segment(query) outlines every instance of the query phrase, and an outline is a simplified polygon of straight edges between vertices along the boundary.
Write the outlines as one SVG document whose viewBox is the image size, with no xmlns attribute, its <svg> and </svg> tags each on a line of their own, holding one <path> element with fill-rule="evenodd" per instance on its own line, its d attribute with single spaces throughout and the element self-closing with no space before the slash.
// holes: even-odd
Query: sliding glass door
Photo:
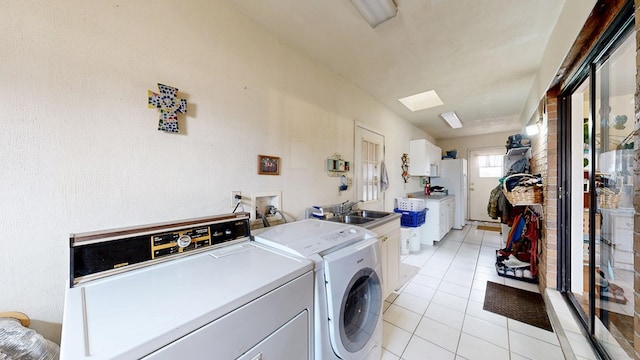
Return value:
<svg viewBox="0 0 640 360">
<path fill-rule="evenodd" d="M 562 274 L 568 278 L 559 280 L 575 307 L 594 343 L 605 356 L 616 359 L 634 358 L 634 260 L 633 245 L 634 211 L 633 203 L 634 185 L 633 181 L 636 51 L 635 32 L 624 31 L 586 65 L 582 78 L 560 98 L 566 130 L 563 140 L 570 144 L 560 155 L 564 164 L 570 164 L 570 170 L 564 172 L 566 194 L 570 194 L 559 202 L 572 219 L 565 224 L 571 230 L 561 233 L 565 256 Z"/>
</svg>

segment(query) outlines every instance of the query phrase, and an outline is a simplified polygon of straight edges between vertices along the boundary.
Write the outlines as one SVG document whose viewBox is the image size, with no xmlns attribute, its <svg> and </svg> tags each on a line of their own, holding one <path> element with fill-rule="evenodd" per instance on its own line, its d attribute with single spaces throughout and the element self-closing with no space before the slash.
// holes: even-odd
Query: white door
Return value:
<svg viewBox="0 0 640 360">
<path fill-rule="evenodd" d="M 496 222 L 496 219 L 492 219 L 488 216 L 487 207 L 491 192 L 499 183 L 499 179 L 503 174 L 503 162 L 505 151 L 505 147 L 490 147 L 492 148 L 469 149 L 469 163 L 468 170 L 469 190 L 468 194 L 469 198 L 469 216 L 470 220 L 481 221 L 489 221 Z"/>
<path fill-rule="evenodd" d="M 380 189 L 380 167 L 381 163 L 384 159 L 384 135 L 375 132 L 356 124 L 355 133 L 355 168 L 354 166 L 356 189 L 356 200 L 365 202 L 366 209 L 384 211 L 384 194 Z"/>
</svg>

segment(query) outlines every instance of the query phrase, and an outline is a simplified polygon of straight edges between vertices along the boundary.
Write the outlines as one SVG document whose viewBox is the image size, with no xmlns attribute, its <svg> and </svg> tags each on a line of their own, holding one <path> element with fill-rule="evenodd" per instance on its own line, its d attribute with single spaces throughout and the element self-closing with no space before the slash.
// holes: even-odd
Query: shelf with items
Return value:
<svg viewBox="0 0 640 360">
<path fill-rule="evenodd" d="M 521 173 L 508 176 L 503 179 L 502 190 L 508 202 L 513 206 L 530 206 L 536 208 L 537 212 L 542 216 L 542 194 L 543 190 L 542 179 L 531 174 Z"/>
<path fill-rule="evenodd" d="M 527 205 L 513 220 L 513 224 L 508 233 L 505 247 L 496 251 L 496 261 L 495 265 L 498 275 L 519 280 L 535 283 L 538 283 L 538 260 L 540 253 L 538 245 L 540 238 L 540 222 L 541 216 Z"/>
<path fill-rule="evenodd" d="M 532 283 L 538 283 L 538 266 L 540 231 L 540 221 L 543 217 L 543 187 L 541 175 L 531 175 L 530 160 L 532 155 L 530 146 L 520 146 L 507 149 L 503 159 L 503 177 L 499 186 L 494 191 L 502 192 L 495 195 L 504 196 L 507 206 L 502 208 L 504 214 L 500 221 L 505 224 L 502 235 L 506 235 L 504 247 L 496 251 L 496 258 L 495 267 L 499 276 L 515 279 Z"/>
<path fill-rule="evenodd" d="M 326 168 L 328 176 L 333 177 L 343 177 L 346 173 L 350 171 L 351 167 L 351 162 L 343 159 L 341 155 L 335 152 L 331 157 L 327 158 L 326 163 Z"/>
<path fill-rule="evenodd" d="M 504 177 L 502 181 L 502 190 L 508 202 L 514 207 L 521 206 L 530 206 L 536 208 L 537 212 L 542 216 L 542 198 L 543 188 L 542 179 L 538 176 L 530 174 L 530 170 L 531 148 L 527 146 L 521 147 L 508 149 L 503 161 L 503 171 Z"/>
<path fill-rule="evenodd" d="M 521 147 L 519 148 L 513 148 L 508 150 L 504 156 L 503 165 L 503 174 L 508 175 L 511 171 L 514 166 L 520 161 L 524 161 L 528 162 L 531 157 L 531 147 Z M 525 169 L 518 169 L 517 173 L 518 172 L 528 171 L 528 163 Z"/>
<path fill-rule="evenodd" d="M 495 265 L 498 275 L 504 277 L 528 282 L 533 283 L 538 283 L 538 277 L 534 276 L 530 268 L 531 267 L 530 263 L 522 262 L 523 264 L 519 264 L 516 262 L 511 266 L 510 260 L 513 260 L 508 257 L 501 256 L 499 253 L 499 250 L 496 250 L 496 261 Z"/>
<path fill-rule="evenodd" d="M 351 162 L 340 159 L 327 159 L 327 169 L 328 171 L 337 172 L 348 172 L 350 168 L 350 163 Z"/>
</svg>

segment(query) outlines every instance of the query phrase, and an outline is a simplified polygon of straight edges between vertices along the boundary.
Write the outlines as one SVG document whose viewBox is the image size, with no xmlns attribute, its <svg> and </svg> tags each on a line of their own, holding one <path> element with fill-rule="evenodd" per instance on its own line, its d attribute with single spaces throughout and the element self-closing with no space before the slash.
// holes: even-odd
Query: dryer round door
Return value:
<svg viewBox="0 0 640 360">
<path fill-rule="evenodd" d="M 379 263 L 379 245 L 377 239 L 371 239 L 337 251 L 325 256 L 325 274 L 330 337 L 334 352 L 343 358 L 351 358 L 351 355 L 359 352 L 368 353 L 371 346 L 378 345 L 380 334 L 382 303 L 381 267 Z"/>
</svg>

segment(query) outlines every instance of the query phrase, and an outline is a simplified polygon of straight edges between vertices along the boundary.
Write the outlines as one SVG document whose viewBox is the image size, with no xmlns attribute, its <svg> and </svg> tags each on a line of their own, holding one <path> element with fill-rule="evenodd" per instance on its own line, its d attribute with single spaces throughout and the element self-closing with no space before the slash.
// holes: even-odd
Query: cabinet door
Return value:
<svg viewBox="0 0 640 360">
<path fill-rule="evenodd" d="M 449 202 L 449 230 L 452 229 L 455 223 L 455 202 L 452 198 Z"/>
<path fill-rule="evenodd" d="M 389 294 L 399 286 L 400 278 L 400 228 L 398 225 L 394 230 L 388 233 L 386 242 L 387 250 L 387 266 L 388 288 Z"/>
<path fill-rule="evenodd" d="M 382 265 L 382 269 L 383 277 L 382 275 L 383 294 L 383 298 L 386 299 L 390 294 L 392 290 L 389 289 L 389 284 L 387 279 L 386 279 L 388 271 L 388 267 L 387 262 L 388 264 L 389 253 L 385 239 L 387 237 L 384 235 L 379 235 L 378 238 L 380 241 L 381 259 Z"/>
<path fill-rule="evenodd" d="M 410 140 L 410 155 L 409 174 L 412 176 L 430 176 L 431 165 L 432 157 L 429 147 L 430 143 L 425 139 L 420 139 L 416 140 Z"/>
<path fill-rule="evenodd" d="M 439 230 L 438 240 L 442 239 L 444 236 L 448 231 L 447 226 L 448 228 L 448 219 L 449 215 L 448 206 L 448 202 L 444 201 L 446 202 L 441 202 L 441 206 L 439 220 L 440 227 Z"/>
<path fill-rule="evenodd" d="M 400 219 L 380 226 L 372 229 L 379 237 L 381 248 L 381 258 L 383 277 L 383 296 L 385 299 L 399 286 L 400 276 Z"/>
<path fill-rule="evenodd" d="M 437 171 L 441 171 L 442 153 L 442 149 L 439 147 L 434 145 L 433 162 L 433 164 L 435 164 L 439 170 Z"/>
<path fill-rule="evenodd" d="M 444 200 L 440 203 L 440 212 L 439 214 L 440 224 L 438 235 L 438 240 L 440 240 L 452 229 L 454 220 L 453 206 L 453 198 L 448 199 Z"/>
<path fill-rule="evenodd" d="M 439 201 L 430 201 L 426 204 L 428 209 L 426 215 L 426 220 L 423 226 L 424 228 L 421 239 L 421 243 L 429 245 L 433 245 L 433 242 L 439 240 L 440 230 L 440 222 L 441 217 L 440 215 L 441 205 Z"/>
</svg>

